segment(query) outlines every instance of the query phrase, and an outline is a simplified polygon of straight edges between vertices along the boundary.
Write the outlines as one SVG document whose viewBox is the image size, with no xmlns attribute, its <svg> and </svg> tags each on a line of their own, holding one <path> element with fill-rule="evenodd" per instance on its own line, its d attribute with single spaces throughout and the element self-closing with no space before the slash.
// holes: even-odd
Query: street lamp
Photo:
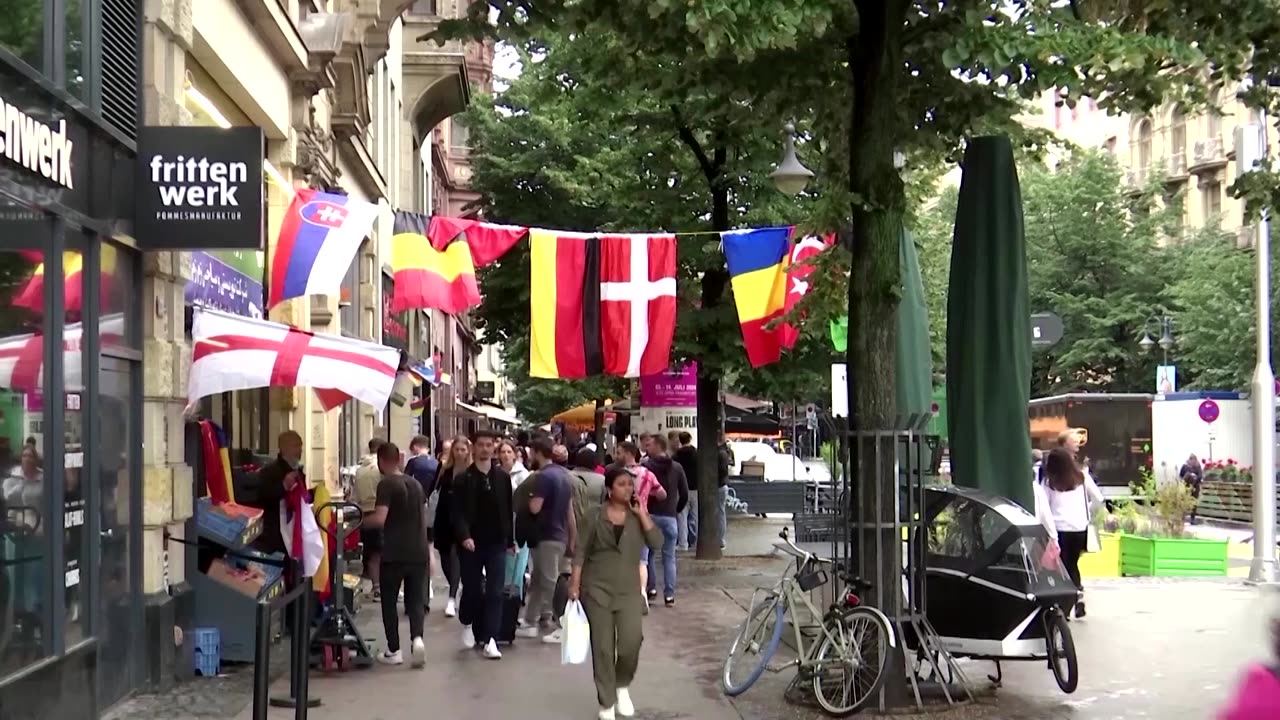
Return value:
<svg viewBox="0 0 1280 720">
<path fill-rule="evenodd" d="M 784 154 L 776 169 L 769 175 L 778 190 L 789 196 L 798 195 L 807 185 L 810 180 L 814 177 L 814 173 L 801 164 L 796 155 L 795 148 L 795 126 L 791 123 L 787 123 L 784 127 L 785 136 L 784 143 Z"/>
<path fill-rule="evenodd" d="M 1174 318 L 1162 312 L 1159 316 L 1150 316 L 1144 323 L 1142 336 L 1138 343 L 1142 350 L 1148 352 L 1157 344 L 1162 350 L 1163 359 L 1162 364 L 1168 365 L 1168 353 L 1176 344 L 1173 334 L 1175 323 Z M 1160 336 L 1158 341 L 1152 339 L 1150 330 L 1158 324 Z"/>
</svg>

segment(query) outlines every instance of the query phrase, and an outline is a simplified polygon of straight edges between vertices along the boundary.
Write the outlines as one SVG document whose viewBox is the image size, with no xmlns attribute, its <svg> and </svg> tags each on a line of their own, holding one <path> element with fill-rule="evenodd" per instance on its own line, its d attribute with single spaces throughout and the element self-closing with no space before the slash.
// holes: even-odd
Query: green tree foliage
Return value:
<svg viewBox="0 0 1280 720">
<path fill-rule="evenodd" d="M 1010 129 L 1022 101 L 1056 88 L 1070 105 L 1086 94 L 1110 110 L 1146 109 L 1175 98 L 1191 106 L 1208 101 L 1210 87 L 1256 72 L 1262 77 L 1280 76 L 1280 20 L 1270 0 L 1244 0 L 1227 4 L 1172 0 L 1136 3 L 1131 0 L 974 0 L 942 3 L 909 0 L 707 0 L 691 4 L 674 0 L 476 0 L 469 4 L 470 30 L 511 38 L 570 33 L 601 51 L 580 80 L 603 93 L 630 93 L 685 112 L 701 131 L 728 136 L 745 127 L 743 115 L 772 120 L 795 116 L 804 131 L 802 150 L 823 181 L 809 210 L 827 223 L 852 224 L 850 372 L 860 377 L 852 407 L 864 423 L 877 424 L 893 416 L 893 318 L 898 296 L 898 235 L 908 213 L 908 195 L 893 156 L 899 150 L 909 158 L 954 155 L 966 135 Z M 496 10 L 496 27 L 487 21 Z"/>
<path fill-rule="evenodd" d="M 606 93 L 578 79 L 584 64 L 601 62 L 596 45 L 554 38 L 526 46 L 523 73 L 499 97 L 481 99 L 466 115 L 474 161 L 473 188 L 480 192 L 483 212 L 492 220 L 542 227 L 592 231 L 662 230 L 687 233 L 707 230 L 713 199 L 697 154 L 684 136 L 690 132 L 681 115 L 641 94 Z M 675 354 L 677 359 L 693 358 L 743 392 L 782 401 L 820 398 L 831 356 L 822 325 L 831 314 L 814 300 L 805 308 L 814 318 L 789 362 L 753 371 L 747 365 L 733 304 L 728 300 L 710 309 L 702 307 L 698 278 L 712 268 L 723 273 L 723 257 L 716 235 L 686 234 L 680 238 L 680 289 Z M 528 246 L 522 243 L 480 275 L 485 300 L 477 315 L 488 341 L 503 343 L 506 372 L 514 383 L 517 408 L 529 420 L 541 420 L 567 407 L 599 397 L 619 397 L 628 391 L 625 383 L 607 377 L 571 382 L 528 378 L 529 286 Z M 729 216 L 734 227 L 792 223 L 799 209 L 773 188 L 767 176 L 779 146 L 776 126 L 757 119 L 753 135 L 744 131 L 733 147 L 725 145 L 725 166 L 731 169 L 734 205 Z M 838 301 L 840 282 L 823 282 L 821 287 Z"/>
<path fill-rule="evenodd" d="M 1188 389 L 1215 390 L 1247 390 L 1255 363 L 1256 324 L 1254 320 L 1256 263 L 1255 250 L 1237 248 L 1235 236 L 1211 226 L 1196 233 L 1174 251 L 1176 278 L 1165 291 L 1170 313 L 1175 319 L 1176 346 L 1171 352 L 1170 362 L 1178 367 L 1179 386 Z M 1272 288 L 1280 281 L 1280 255 L 1272 244 Z M 1272 365 L 1277 362 L 1276 350 L 1280 335 L 1274 322 L 1271 327 L 1272 339 Z"/>
</svg>

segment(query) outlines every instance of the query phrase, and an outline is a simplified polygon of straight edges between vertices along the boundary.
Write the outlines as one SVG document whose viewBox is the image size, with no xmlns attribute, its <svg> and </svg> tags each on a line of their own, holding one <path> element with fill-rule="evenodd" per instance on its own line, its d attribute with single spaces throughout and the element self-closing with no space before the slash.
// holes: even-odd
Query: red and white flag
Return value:
<svg viewBox="0 0 1280 720">
<path fill-rule="evenodd" d="M 23 334 L 0 339 L 0 388 L 26 394 L 35 394 L 44 388 L 44 336 L 40 334 Z M 78 393 L 84 389 L 82 368 L 83 326 L 78 322 L 65 325 L 63 331 L 63 367 L 65 390 Z M 99 343 L 109 345 L 121 338 L 124 328 L 123 316 L 118 313 L 104 316 L 99 323 Z"/>
<path fill-rule="evenodd" d="M 677 244 L 675 234 L 600 235 L 600 317 L 604 374 L 629 377 L 657 374 L 668 369 L 676 319 L 676 274 Z"/>
<path fill-rule="evenodd" d="M 302 331 L 279 323 L 246 318 L 198 307 L 194 312 L 192 335 L 194 343 L 189 381 L 189 399 L 193 401 L 223 392 L 268 387 L 309 387 L 315 389 L 327 410 L 350 395 L 380 410 L 386 406 L 394 385 L 400 358 L 400 350 L 372 343 L 339 336 Z"/>
<path fill-rule="evenodd" d="M 808 277 L 813 271 L 812 259 L 835 243 L 835 234 L 830 234 L 822 237 L 811 235 L 806 236 L 793 244 L 790 255 L 786 283 L 785 312 L 789 314 L 807 293 L 810 287 Z M 782 347 L 791 350 L 799 339 L 799 329 L 790 323 L 784 323 L 780 325 Z"/>
</svg>

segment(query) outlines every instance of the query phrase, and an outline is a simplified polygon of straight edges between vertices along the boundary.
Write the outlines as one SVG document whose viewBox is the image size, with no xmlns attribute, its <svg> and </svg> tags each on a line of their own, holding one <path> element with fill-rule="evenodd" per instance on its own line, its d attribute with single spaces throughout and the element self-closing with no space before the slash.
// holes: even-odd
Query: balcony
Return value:
<svg viewBox="0 0 1280 720">
<path fill-rule="evenodd" d="M 1228 159 L 1222 141 L 1220 137 L 1211 137 L 1194 143 L 1191 161 L 1188 170 L 1192 173 L 1201 173 L 1215 171 L 1225 166 Z"/>
<path fill-rule="evenodd" d="M 1186 180 L 1188 176 L 1187 158 L 1185 152 L 1178 152 L 1170 156 L 1167 166 L 1167 174 L 1166 181 L 1172 183 L 1180 182 Z"/>
<path fill-rule="evenodd" d="M 443 18 L 433 15 L 409 13 L 403 16 L 403 75 L 405 87 L 403 92 L 410 122 L 417 138 L 426 138 L 436 126 L 449 117 L 463 111 L 470 102 L 471 88 L 469 77 L 466 46 L 459 41 L 450 41 L 441 45 L 430 39 L 419 39 L 435 30 Z"/>
<path fill-rule="evenodd" d="M 1132 168 L 1125 171 L 1123 180 L 1125 193 L 1136 194 L 1142 192 L 1147 181 L 1149 172 L 1147 168 Z"/>
</svg>

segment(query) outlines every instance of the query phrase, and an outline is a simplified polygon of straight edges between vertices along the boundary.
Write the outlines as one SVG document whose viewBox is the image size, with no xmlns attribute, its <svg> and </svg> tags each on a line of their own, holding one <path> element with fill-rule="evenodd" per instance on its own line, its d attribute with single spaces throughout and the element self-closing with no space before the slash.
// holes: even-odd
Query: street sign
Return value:
<svg viewBox="0 0 1280 720">
<path fill-rule="evenodd" d="M 1220 407 L 1213 399 L 1206 399 L 1199 405 L 1198 412 L 1200 419 L 1207 424 L 1211 424 L 1217 420 L 1220 414 Z"/>
<path fill-rule="evenodd" d="M 1057 343 L 1063 337 L 1064 329 L 1062 319 L 1052 313 L 1033 313 L 1030 318 L 1031 326 L 1032 347 L 1037 349 L 1049 347 Z"/>
<path fill-rule="evenodd" d="M 1210 425 L 1207 432 L 1208 436 L 1208 441 L 1211 443 L 1217 440 L 1217 436 L 1216 431 L 1212 425 Z"/>
</svg>

